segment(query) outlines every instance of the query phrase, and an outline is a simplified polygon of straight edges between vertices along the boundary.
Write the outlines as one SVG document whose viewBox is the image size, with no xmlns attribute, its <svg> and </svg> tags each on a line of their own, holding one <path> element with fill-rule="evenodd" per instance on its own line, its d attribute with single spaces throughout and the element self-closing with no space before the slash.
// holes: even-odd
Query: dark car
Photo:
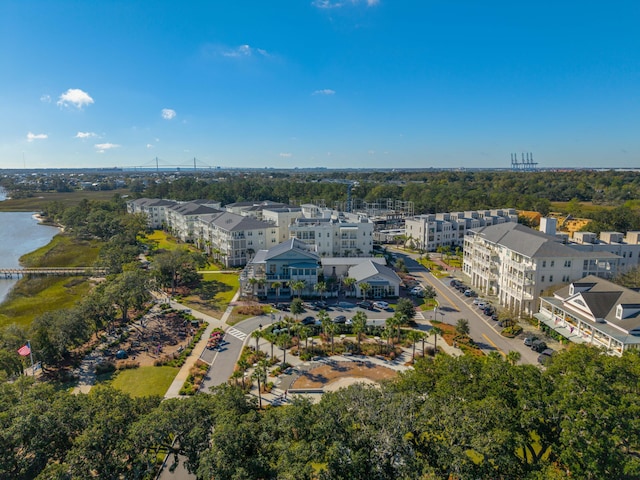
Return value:
<svg viewBox="0 0 640 480">
<path fill-rule="evenodd" d="M 287 311 L 289 308 L 289 304 L 283 303 L 277 303 L 276 306 L 277 309 L 283 311 Z"/>
<path fill-rule="evenodd" d="M 534 341 L 538 340 L 538 337 L 534 336 L 526 336 L 524 340 L 524 345 L 531 347 Z"/>
<path fill-rule="evenodd" d="M 346 316 L 342 315 L 339 315 L 332 319 L 333 323 L 340 324 L 345 324 L 347 320 Z"/>
<path fill-rule="evenodd" d="M 553 350 L 547 348 L 541 352 L 537 359 L 538 363 L 542 364 L 543 365 L 547 365 L 551 359 L 552 359 L 554 354 L 557 353 Z"/>
<path fill-rule="evenodd" d="M 456 287 L 461 284 L 460 283 L 459 281 L 454 279 L 450 281 L 450 286 L 452 287 Z"/>
<path fill-rule="evenodd" d="M 493 313 L 490 318 L 494 321 L 498 321 L 499 317 L 497 313 Z"/>
<path fill-rule="evenodd" d="M 307 316 L 302 319 L 301 324 L 306 325 L 311 325 L 315 324 L 315 318 L 312 316 Z"/>
<path fill-rule="evenodd" d="M 488 306 L 483 309 L 483 311 L 484 315 L 489 316 L 493 315 L 494 313 L 493 307 L 489 306 Z"/>
<path fill-rule="evenodd" d="M 532 342 L 531 349 L 534 351 L 539 353 L 547 349 L 547 345 L 544 341 L 540 340 L 536 340 Z"/>
<path fill-rule="evenodd" d="M 373 310 L 374 308 L 374 306 L 372 302 L 370 301 L 365 300 L 365 301 L 358 302 L 357 305 L 358 307 L 369 310 Z"/>
<path fill-rule="evenodd" d="M 514 321 L 511 319 L 503 319 L 498 322 L 499 327 L 509 327 L 514 325 Z"/>
</svg>

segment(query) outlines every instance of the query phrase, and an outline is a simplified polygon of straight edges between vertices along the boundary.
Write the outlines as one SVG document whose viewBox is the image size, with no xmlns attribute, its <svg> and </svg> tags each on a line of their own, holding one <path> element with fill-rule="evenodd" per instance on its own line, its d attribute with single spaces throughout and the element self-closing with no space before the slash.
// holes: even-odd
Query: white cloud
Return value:
<svg viewBox="0 0 640 480">
<path fill-rule="evenodd" d="M 161 114 L 162 118 L 166 120 L 170 120 L 176 117 L 177 114 L 175 110 L 167 108 L 163 109 L 162 108 Z"/>
<path fill-rule="evenodd" d="M 251 57 L 257 55 L 267 57 L 271 56 L 266 50 L 258 48 L 252 47 L 246 44 L 235 47 L 221 47 L 219 52 L 222 56 L 230 58 L 236 58 Z"/>
<path fill-rule="evenodd" d="M 51 98 L 50 95 L 46 94 L 44 94 L 40 97 L 40 101 L 44 103 L 49 103 L 51 102 Z"/>
<path fill-rule="evenodd" d="M 147 144 L 146 147 L 147 149 L 151 149 L 155 147 L 154 146 L 153 144 Z"/>
<path fill-rule="evenodd" d="M 67 107 L 73 106 L 80 109 L 87 105 L 93 104 L 94 102 L 93 98 L 87 93 L 82 90 L 78 89 L 68 89 L 65 93 L 61 94 L 57 103 L 58 106 L 62 106 Z"/>
<path fill-rule="evenodd" d="M 120 147 L 120 145 L 111 143 L 103 143 L 101 144 L 95 144 L 95 148 L 96 148 L 98 153 L 103 153 L 108 150 L 113 149 Z"/>
<path fill-rule="evenodd" d="M 45 134 L 35 134 L 31 132 L 28 132 L 27 137 L 27 141 L 30 142 L 34 141 L 35 140 L 47 139 L 49 135 Z"/>
<path fill-rule="evenodd" d="M 279 154 L 280 157 L 287 158 L 292 157 L 292 154 L 290 153 L 284 153 L 284 152 Z"/>
<path fill-rule="evenodd" d="M 364 3 L 369 7 L 375 6 L 379 4 L 381 0 L 313 0 L 312 5 L 318 8 L 323 9 L 330 9 L 339 8 L 343 7 L 347 5 L 358 5 Z"/>
<path fill-rule="evenodd" d="M 328 89 L 320 89 L 322 90 L 317 90 L 312 93 L 312 95 L 334 95 L 336 92 L 334 90 Z"/>
<path fill-rule="evenodd" d="M 93 132 L 77 132 L 76 136 L 73 138 L 78 138 L 82 139 L 86 138 L 97 137 L 97 134 Z"/>
</svg>

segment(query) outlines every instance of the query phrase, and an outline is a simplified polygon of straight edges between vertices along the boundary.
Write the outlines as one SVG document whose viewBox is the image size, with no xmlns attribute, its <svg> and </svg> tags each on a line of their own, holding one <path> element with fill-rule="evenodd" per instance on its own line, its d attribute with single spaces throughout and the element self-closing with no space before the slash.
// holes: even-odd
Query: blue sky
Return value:
<svg viewBox="0 0 640 480">
<path fill-rule="evenodd" d="M 231 167 L 398 167 L 509 167 L 511 152 L 531 152 L 541 167 L 640 167 L 640 1 L 580 1 L 326 0 L 146 2 L 131 1 L 0 0 L 0 168 L 143 166 L 154 164 L 157 156 L 161 165 L 189 165 L 196 157 L 200 165 Z"/>
</svg>

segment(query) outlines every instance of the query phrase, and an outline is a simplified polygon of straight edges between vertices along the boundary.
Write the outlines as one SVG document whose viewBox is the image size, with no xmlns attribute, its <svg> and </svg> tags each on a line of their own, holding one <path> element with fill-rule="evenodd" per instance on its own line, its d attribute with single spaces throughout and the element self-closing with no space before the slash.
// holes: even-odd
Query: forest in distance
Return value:
<svg viewBox="0 0 640 480">
<path fill-rule="evenodd" d="M 628 352 L 622 357 L 609 357 L 592 347 L 576 346 L 555 356 L 546 371 L 532 365 L 513 365 L 497 354 L 480 358 L 439 355 L 418 360 L 414 369 L 379 388 L 358 386 L 325 395 L 317 405 L 300 398 L 285 407 L 258 409 L 255 401 L 232 382 L 211 394 L 163 401 L 157 397 L 134 398 L 110 387 L 96 387 L 87 395 L 71 395 L 63 384 L 36 382 L 24 376 L 0 386 L 0 478 L 51 480 L 87 479 L 154 479 L 160 458 L 168 452 L 170 465 L 178 454 L 201 479 L 447 479 L 630 479 L 640 478 L 640 353 Z M 48 367 L 86 341 L 90 334 L 126 314 L 130 307 L 140 308 L 146 299 L 145 272 L 132 267 L 139 252 L 138 233 L 144 222 L 125 213 L 124 198 L 110 191 L 116 184 L 106 177 L 104 189 L 112 194 L 109 202 L 82 199 L 76 206 L 53 202 L 42 209 L 46 216 L 66 227 L 66 235 L 103 242 L 97 261 L 115 273 L 70 310 L 42 315 L 28 330 L 9 327 L 0 333 L 0 364 L 11 373 L 16 349 L 30 337 Z M 223 177 L 187 175 L 174 177 L 126 177 L 128 195 L 189 200 L 206 197 L 229 203 L 243 199 L 278 201 L 285 191 L 305 198 L 346 199 L 346 184 L 296 176 L 266 178 L 261 175 Z M 585 211 L 604 229 L 638 229 L 637 178 L 626 174 L 574 188 L 572 197 L 543 198 L 547 202 L 566 201 L 569 208 L 585 209 L 583 201 L 603 208 Z M 444 202 L 460 201 L 451 192 L 464 196 L 468 189 L 499 182 L 464 177 L 445 172 L 434 177 L 359 180 L 354 194 L 377 198 L 385 185 L 404 195 L 407 189 L 430 191 L 437 182 Z M 44 177 L 30 185 L 2 179 L 7 190 L 37 197 L 39 192 L 75 190 L 68 178 Z M 505 174 L 503 189 L 521 187 L 527 178 L 538 188 L 553 177 L 540 179 L 534 174 Z M 596 184 L 602 200 L 585 195 Z M 231 199 L 231 192 L 248 195 Z M 471 202 L 469 209 L 484 208 Z"/>
</svg>

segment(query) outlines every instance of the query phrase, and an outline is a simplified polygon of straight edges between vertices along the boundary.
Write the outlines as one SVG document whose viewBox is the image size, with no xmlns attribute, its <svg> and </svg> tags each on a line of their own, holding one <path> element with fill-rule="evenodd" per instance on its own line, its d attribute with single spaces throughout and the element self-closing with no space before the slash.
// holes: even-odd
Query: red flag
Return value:
<svg viewBox="0 0 640 480">
<path fill-rule="evenodd" d="M 31 352 L 29 344 L 26 344 L 19 349 L 18 350 L 19 355 L 24 356 L 28 356 Z"/>
</svg>

